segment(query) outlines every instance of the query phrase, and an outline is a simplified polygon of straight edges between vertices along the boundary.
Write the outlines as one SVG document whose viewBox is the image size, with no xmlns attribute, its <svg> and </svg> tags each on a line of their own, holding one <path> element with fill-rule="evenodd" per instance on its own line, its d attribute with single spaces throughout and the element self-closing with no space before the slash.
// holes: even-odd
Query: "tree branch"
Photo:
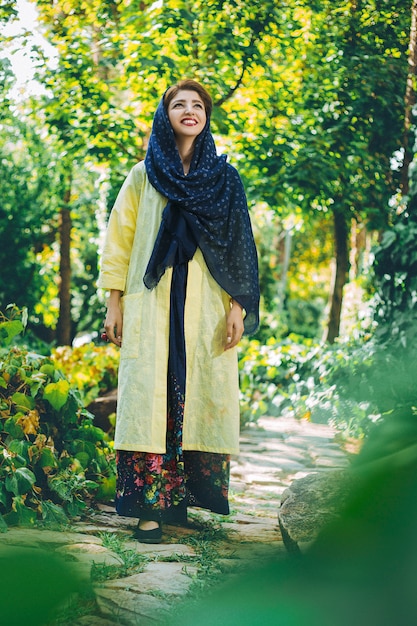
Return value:
<svg viewBox="0 0 417 626">
<path fill-rule="evenodd" d="M 214 102 L 214 106 L 218 107 L 224 104 L 228 100 L 230 99 L 240 86 L 242 84 L 244 76 L 250 62 L 251 58 L 251 54 L 247 54 L 249 55 L 243 57 L 242 62 L 242 67 L 240 75 L 237 80 L 234 86 L 230 87 L 229 91 L 218 100 Z M 251 49 L 257 37 L 252 33 L 250 42 L 248 48 Z"/>
</svg>

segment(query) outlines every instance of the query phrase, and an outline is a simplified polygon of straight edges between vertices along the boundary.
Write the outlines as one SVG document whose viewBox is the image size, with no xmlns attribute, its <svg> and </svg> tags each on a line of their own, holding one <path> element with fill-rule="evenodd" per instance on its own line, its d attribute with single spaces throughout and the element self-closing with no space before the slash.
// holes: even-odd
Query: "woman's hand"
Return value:
<svg viewBox="0 0 417 626">
<path fill-rule="evenodd" d="M 241 306 L 236 302 L 232 301 L 231 309 L 227 317 L 227 333 L 225 350 L 231 349 L 236 346 L 239 342 L 243 334 L 244 329 L 243 318 L 243 311 Z"/>
<path fill-rule="evenodd" d="M 110 293 L 107 306 L 107 312 L 104 326 L 108 340 L 116 345 L 120 347 L 122 342 L 122 337 L 123 317 L 120 302 L 122 292 L 117 290 L 111 290 Z"/>
</svg>

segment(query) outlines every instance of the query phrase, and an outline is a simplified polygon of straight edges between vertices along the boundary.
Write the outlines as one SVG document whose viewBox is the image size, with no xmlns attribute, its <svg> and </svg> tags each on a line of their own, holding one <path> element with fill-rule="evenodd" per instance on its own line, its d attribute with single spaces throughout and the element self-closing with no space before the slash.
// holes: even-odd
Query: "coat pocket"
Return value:
<svg viewBox="0 0 417 626">
<path fill-rule="evenodd" d="M 122 343 L 120 355 L 121 359 L 133 358 L 138 358 L 140 349 L 142 311 L 143 293 L 129 294 L 122 297 L 123 323 L 123 328 Z"/>
</svg>

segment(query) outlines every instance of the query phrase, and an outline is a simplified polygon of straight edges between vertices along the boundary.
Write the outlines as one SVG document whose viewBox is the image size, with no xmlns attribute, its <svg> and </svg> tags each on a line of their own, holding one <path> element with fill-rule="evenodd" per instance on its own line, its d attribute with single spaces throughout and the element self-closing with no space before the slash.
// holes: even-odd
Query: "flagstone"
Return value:
<svg viewBox="0 0 417 626">
<path fill-rule="evenodd" d="M 131 536 L 134 528 L 133 524 L 131 528 L 124 528 L 119 526 L 117 522 L 117 516 L 114 512 L 113 514 L 108 516 L 108 520 L 106 523 L 98 524 L 97 525 L 92 523 L 80 522 L 77 526 L 83 534 L 91 536 L 98 535 L 102 533 L 116 533 L 122 537 L 125 536 Z"/>
<path fill-rule="evenodd" d="M 343 462 L 338 458 L 333 458 L 325 456 L 320 456 L 315 459 L 315 467 L 320 468 L 324 468 L 322 467 L 336 469 L 349 466 L 347 462 Z"/>
<path fill-rule="evenodd" d="M 148 626 L 157 624 L 157 616 L 167 614 L 170 608 L 170 604 L 169 600 L 147 594 L 140 594 L 122 589 L 112 589 L 104 587 L 97 587 L 95 591 L 97 603 L 101 613 L 114 619 L 119 624 Z"/>
<path fill-rule="evenodd" d="M 123 565 L 123 559 L 117 554 L 101 545 L 90 543 L 81 543 L 79 544 L 71 544 L 63 546 L 57 549 L 56 552 L 64 554 L 68 554 L 75 558 L 77 561 L 107 565 Z"/>
<path fill-rule="evenodd" d="M 279 558 L 283 558 L 289 556 L 282 541 L 274 541 L 272 544 L 268 543 L 261 543 L 257 541 L 252 542 L 230 543 L 222 547 L 222 553 L 223 557 L 227 557 L 237 563 L 241 563 L 245 567 L 252 567 L 255 565 L 262 564 L 267 561 Z"/>
<path fill-rule="evenodd" d="M 102 544 L 102 540 L 98 537 L 83 534 L 78 532 L 60 531 L 53 531 L 45 529 L 20 528 L 12 527 L 5 533 L 1 535 L 1 542 L 7 544 L 29 545 L 48 544 L 53 544 L 88 543 Z"/>
<path fill-rule="evenodd" d="M 233 538 L 233 542 L 239 541 L 242 542 L 250 542 L 257 541 L 261 543 L 272 543 L 276 541 L 281 541 L 281 534 L 276 520 L 274 524 L 261 523 L 251 524 L 237 524 L 233 522 L 226 522 L 222 524 L 222 527 L 236 533 L 236 538 Z"/>
<path fill-rule="evenodd" d="M 103 583 L 100 587 L 107 589 L 118 590 L 127 590 L 139 594 L 148 594 L 154 592 L 161 594 L 174 595 L 185 595 L 192 583 L 192 576 L 197 572 L 197 568 L 191 564 L 187 564 L 174 562 L 151 562 L 146 565 L 145 571 L 140 573 L 129 576 L 122 579 L 111 580 Z"/>
<path fill-rule="evenodd" d="M 150 544 L 139 543 L 138 541 L 128 541 L 123 544 L 126 549 L 132 550 L 141 554 L 152 554 L 163 557 L 180 555 L 194 556 L 195 552 L 193 548 L 185 544 L 172 543 Z"/>
</svg>

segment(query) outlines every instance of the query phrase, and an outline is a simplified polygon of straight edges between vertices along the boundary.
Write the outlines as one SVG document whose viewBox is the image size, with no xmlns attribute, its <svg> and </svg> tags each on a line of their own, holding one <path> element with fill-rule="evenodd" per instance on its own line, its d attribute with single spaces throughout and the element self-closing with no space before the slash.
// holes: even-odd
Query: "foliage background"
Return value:
<svg viewBox="0 0 417 626">
<path fill-rule="evenodd" d="M 0 281 L 1 309 L 10 303 L 28 307 L 30 330 L 47 343 L 70 344 L 78 334 L 99 332 L 104 313 L 104 297 L 94 291 L 103 227 L 120 185 L 131 166 L 144 157 L 153 113 L 165 88 L 185 75 L 202 81 L 212 94 L 215 104 L 212 123 L 220 151 L 226 151 L 244 179 L 259 247 L 264 316 L 263 335 L 272 324 L 273 335 L 299 334 L 320 339 L 325 334 L 332 342 L 339 333 L 341 311 L 334 304 L 343 298 L 343 286 L 368 272 L 367 252 L 375 230 L 386 227 L 393 213 L 388 201 L 398 188 L 400 171 L 390 166 L 394 153 L 403 145 L 404 105 L 411 8 L 401 0 L 388 4 L 384 0 L 335 2 L 210 0 L 148 2 L 63 0 L 54 3 L 38 0 L 30 4 L 36 9 L 39 21 L 32 26 L 42 34 L 30 51 L 39 87 L 34 95 L 12 92 L 14 80 L 6 50 L 25 45 L 30 32 L 4 38 L 5 47 L 1 62 L 1 180 L 3 202 L 0 232 L 4 272 Z M 12 23 L 18 2 L 9 1 L 0 14 L 3 23 Z M 394 91 L 393 83 L 404 86 Z"/>
</svg>

